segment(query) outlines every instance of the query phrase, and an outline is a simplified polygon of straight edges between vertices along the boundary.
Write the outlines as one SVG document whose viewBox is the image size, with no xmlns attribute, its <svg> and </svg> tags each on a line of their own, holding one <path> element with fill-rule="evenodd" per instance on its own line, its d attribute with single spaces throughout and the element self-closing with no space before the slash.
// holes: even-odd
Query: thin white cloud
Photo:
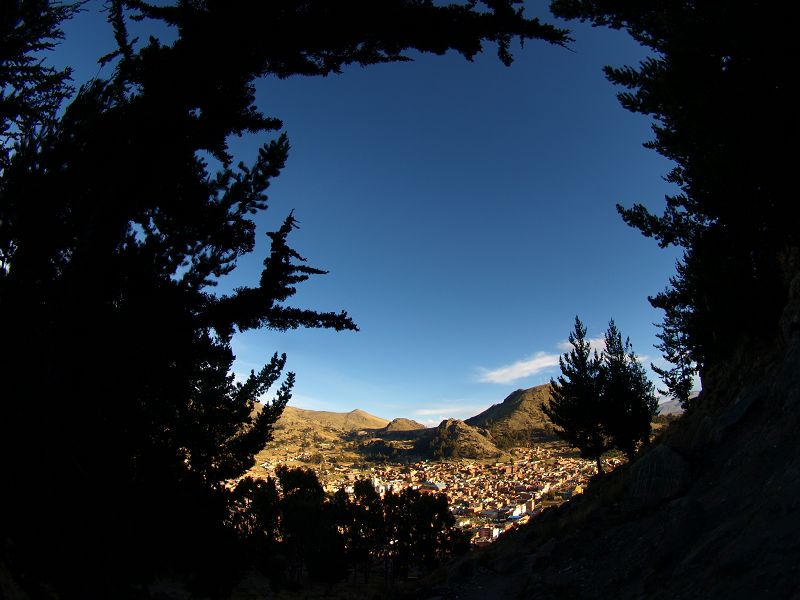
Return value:
<svg viewBox="0 0 800 600">
<path fill-rule="evenodd" d="M 470 404 L 446 405 L 442 404 L 437 406 L 426 408 L 420 408 L 413 410 L 414 418 L 423 424 L 429 427 L 433 427 L 445 420 L 451 418 L 464 420 L 481 413 L 488 408 L 488 404 Z"/>
<path fill-rule="evenodd" d="M 459 406 L 447 406 L 431 408 L 415 409 L 414 414 L 422 416 L 450 414 L 452 415 L 467 413 L 474 411 L 480 412 L 487 407 L 484 405 L 461 405 Z"/>
<path fill-rule="evenodd" d="M 481 383 L 488 383 L 505 384 L 543 372 L 558 366 L 561 354 L 548 353 L 540 351 L 529 357 L 495 369 L 478 368 L 480 373 L 477 381 Z M 587 338 L 590 348 L 600 354 L 605 350 L 605 343 L 603 335 L 592 338 Z M 572 346 L 568 340 L 562 340 L 555 345 L 563 354 L 572 350 Z M 650 357 L 647 355 L 637 356 L 639 362 L 646 365 Z M 437 411 L 431 411 L 432 414 Z"/>
<path fill-rule="evenodd" d="M 291 398 L 288 404 L 294 407 L 309 410 L 333 410 L 329 404 L 317 398 L 303 394 L 293 393 Z"/>
<path fill-rule="evenodd" d="M 591 338 L 587 338 L 591 349 L 601 355 L 606 348 L 604 339 L 601 335 L 600 337 Z M 568 340 L 563 340 L 556 345 L 563 352 L 568 352 L 572 350 L 572 346 Z M 650 355 L 637 355 L 638 362 L 646 366 L 650 360 Z"/>
<path fill-rule="evenodd" d="M 605 349 L 605 345 L 604 338 L 601 336 L 593 338 L 587 338 L 591 349 L 596 351 L 600 353 Z M 568 340 L 561 340 L 557 345 L 558 349 L 564 352 L 568 352 L 572 350 L 572 346 Z"/>
<path fill-rule="evenodd" d="M 515 362 L 511 364 L 494 369 L 482 369 L 478 381 L 484 383 L 491 383 L 504 384 L 536 374 L 553 367 L 558 366 L 559 355 L 542 352 L 538 352 L 531 357 Z"/>
</svg>

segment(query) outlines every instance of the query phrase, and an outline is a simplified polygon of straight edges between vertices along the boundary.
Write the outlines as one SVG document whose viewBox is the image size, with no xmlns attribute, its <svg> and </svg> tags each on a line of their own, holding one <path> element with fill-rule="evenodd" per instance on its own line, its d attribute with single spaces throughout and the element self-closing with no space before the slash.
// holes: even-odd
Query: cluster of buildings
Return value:
<svg viewBox="0 0 800 600">
<path fill-rule="evenodd" d="M 378 493 L 397 492 L 409 487 L 425 492 L 446 494 L 459 526 L 473 533 L 473 543 L 481 545 L 490 543 L 508 529 L 527 522 L 545 508 L 559 504 L 582 491 L 589 478 L 597 472 L 594 461 L 580 459 L 563 444 L 554 443 L 530 448 L 517 448 L 512 451 L 513 459 L 507 462 L 483 462 L 465 459 L 442 461 L 421 461 L 416 463 L 376 466 L 336 464 L 317 472 L 326 491 L 334 492 L 342 488 L 352 493 L 354 481 L 369 478 Z M 619 458 L 604 459 L 605 470 L 613 469 L 622 462 Z M 272 470 L 272 465 L 266 463 L 261 466 L 268 472 Z"/>
</svg>

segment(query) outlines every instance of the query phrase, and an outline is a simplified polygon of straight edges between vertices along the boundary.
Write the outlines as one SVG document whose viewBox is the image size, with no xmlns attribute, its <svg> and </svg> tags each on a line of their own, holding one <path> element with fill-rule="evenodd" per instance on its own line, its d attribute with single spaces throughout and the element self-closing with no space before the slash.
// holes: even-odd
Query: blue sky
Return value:
<svg viewBox="0 0 800 600">
<path fill-rule="evenodd" d="M 657 361 L 655 322 L 662 318 L 645 297 L 664 289 L 678 253 L 661 249 L 622 222 L 613 206 L 641 202 L 659 211 L 665 194 L 675 191 L 662 179 L 671 165 L 641 144 L 651 137 L 649 120 L 622 110 L 601 66 L 637 63 L 645 54 L 626 34 L 569 23 L 575 41 L 568 50 L 534 42 L 514 49 L 515 63 L 506 69 L 490 47 L 471 64 L 458 55 L 420 56 L 412 63 L 349 68 L 340 77 L 267 79 L 257 82 L 258 104 L 266 114 L 282 119 L 293 149 L 286 168 L 270 189 L 270 210 L 258 217 L 259 245 L 221 289 L 256 283 L 267 247 L 265 232 L 276 228 L 291 209 L 302 225 L 289 241 L 313 264 L 331 272 L 302 285 L 292 304 L 322 310 L 347 310 L 362 329 L 358 334 L 316 330 L 247 332 L 234 338 L 237 373 L 259 368 L 276 351 L 288 353 L 288 368 L 298 374 L 293 406 L 342 412 L 358 408 L 386 418 L 404 416 L 431 425 L 446 417 L 466 418 L 499 401 L 514 390 L 543 383 L 558 374 L 557 359 L 577 313 L 593 337 L 599 337 L 612 316 L 639 354 Z M 67 27 L 68 40 L 58 51 L 58 60 L 77 66 L 76 80 L 98 73 L 94 58 L 113 46 L 100 16 L 88 12 Z M 263 139 L 232 139 L 235 158 L 249 162 Z M 527 12 L 554 23 L 544 3 L 530 2 Z M 91 1 L 90 12 L 102 5 Z"/>
</svg>

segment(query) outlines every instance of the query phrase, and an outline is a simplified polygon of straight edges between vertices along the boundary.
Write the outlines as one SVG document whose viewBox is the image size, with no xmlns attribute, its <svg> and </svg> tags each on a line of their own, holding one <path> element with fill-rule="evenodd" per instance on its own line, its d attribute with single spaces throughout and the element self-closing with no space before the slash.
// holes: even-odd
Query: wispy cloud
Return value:
<svg viewBox="0 0 800 600">
<path fill-rule="evenodd" d="M 418 409 L 414 411 L 416 415 L 425 416 L 432 415 L 453 414 L 451 415 L 459 414 L 476 410 L 479 412 L 486 408 L 485 406 L 463 405 L 461 406 L 447 406 L 430 408 Z"/>
<path fill-rule="evenodd" d="M 309 395 L 293 393 L 289 403 L 291 406 L 308 410 L 335 410 L 329 405 L 330 404 Z"/>
<path fill-rule="evenodd" d="M 605 349 L 605 345 L 604 338 L 601 336 L 593 338 L 587 338 L 588 343 L 589 342 L 591 349 L 596 351 L 600 353 Z M 557 344 L 557 348 L 563 352 L 568 352 L 572 350 L 572 346 L 568 340 L 563 340 Z"/>
<path fill-rule="evenodd" d="M 481 373 L 478 379 L 479 382 L 504 384 L 542 372 L 558 365 L 559 355 L 550 353 L 538 352 L 531 357 L 517 361 L 511 364 L 494 369 L 480 369 Z"/>
<path fill-rule="evenodd" d="M 488 404 L 462 404 L 458 405 L 444 405 L 425 408 L 421 408 L 414 410 L 414 416 L 418 421 L 427 426 L 435 426 L 444 420 L 449 418 L 464 419 L 474 416 L 484 411 L 488 406 Z"/>
</svg>

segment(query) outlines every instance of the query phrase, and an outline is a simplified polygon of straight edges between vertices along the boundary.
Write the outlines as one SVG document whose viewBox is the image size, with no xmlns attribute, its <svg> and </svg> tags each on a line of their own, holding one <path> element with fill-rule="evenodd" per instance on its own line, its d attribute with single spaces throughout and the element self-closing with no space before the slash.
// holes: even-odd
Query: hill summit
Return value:
<svg viewBox="0 0 800 600">
<path fill-rule="evenodd" d="M 463 458 L 480 459 L 500 457 L 504 453 L 487 437 L 486 432 L 457 419 L 446 419 L 433 429 L 431 434 L 420 439 L 417 448 L 421 454 L 429 454 L 436 458 Z"/>
<path fill-rule="evenodd" d="M 294 423 L 301 422 L 305 424 L 311 423 L 331 429 L 347 432 L 365 429 L 378 429 L 386 427 L 391 421 L 370 414 L 362 410 L 358 409 L 346 412 L 317 411 L 286 406 L 277 424 L 279 426 L 284 426 Z"/>
<path fill-rule="evenodd" d="M 425 429 L 424 425 L 416 421 L 405 418 L 394 418 L 382 431 L 386 433 L 408 431 Z"/>
<path fill-rule="evenodd" d="M 477 415 L 465 420 L 468 425 L 485 429 L 489 432 L 494 443 L 501 448 L 506 448 L 535 441 L 542 441 L 554 438 L 552 428 L 540 405 L 550 397 L 550 383 L 526 389 L 519 389 L 513 392 L 500 403 L 494 405 Z"/>
</svg>

